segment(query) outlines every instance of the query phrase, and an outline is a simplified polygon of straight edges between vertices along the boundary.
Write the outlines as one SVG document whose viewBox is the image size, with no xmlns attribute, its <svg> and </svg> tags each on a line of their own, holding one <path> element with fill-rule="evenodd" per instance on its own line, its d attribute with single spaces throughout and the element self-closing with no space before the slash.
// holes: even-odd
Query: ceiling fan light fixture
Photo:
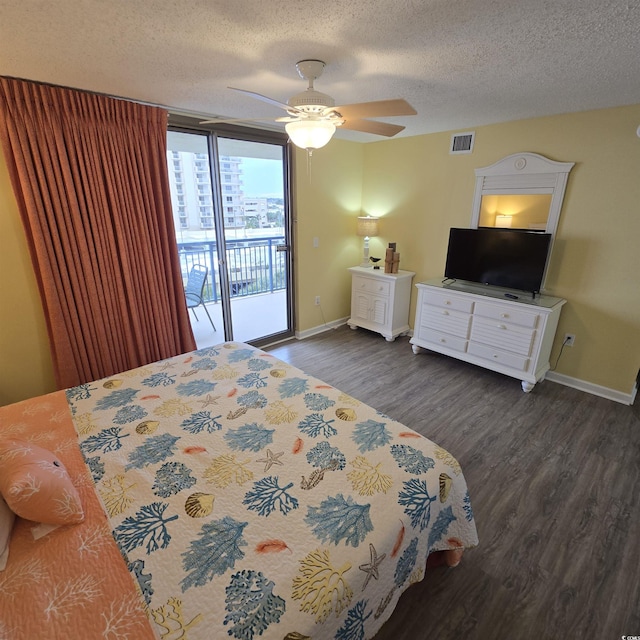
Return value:
<svg viewBox="0 0 640 640">
<path fill-rule="evenodd" d="M 337 127 L 329 121 L 325 120 L 300 120 L 285 124 L 285 129 L 291 140 L 296 146 L 307 150 L 318 149 L 326 145 L 331 139 Z"/>
</svg>

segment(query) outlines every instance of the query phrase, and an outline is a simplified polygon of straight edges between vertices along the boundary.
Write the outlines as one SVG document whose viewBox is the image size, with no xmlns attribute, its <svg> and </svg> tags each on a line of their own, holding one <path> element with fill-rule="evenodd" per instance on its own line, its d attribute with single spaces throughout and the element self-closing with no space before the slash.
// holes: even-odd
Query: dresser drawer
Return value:
<svg viewBox="0 0 640 640">
<path fill-rule="evenodd" d="M 466 339 L 430 329 L 421 328 L 419 334 L 419 338 L 426 343 L 430 343 L 439 346 L 448 348 L 458 352 L 464 353 L 467 349 L 468 342 Z"/>
<path fill-rule="evenodd" d="M 471 339 L 477 342 L 526 356 L 531 355 L 532 347 L 536 333 L 534 330 L 507 323 L 474 316 L 471 331 Z"/>
<path fill-rule="evenodd" d="M 493 363 L 497 363 L 521 372 L 526 372 L 529 362 L 529 358 L 512 353 L 489 347 L 485 345 L 470 341 L 467 349 L 470 354 L 484 359 Z"/>
<path fill-rule="evenodd" d="M 474 302 L 471 300 L 448 295 L 444 292 L 427 290 L 429 291 L 424 291 L 422 299 L 427 304 L 436 306 L 468 313 L 472 312 Z"/>
<path fill-rule="evenodd" d="M 421 319 L 421 326 L 457 336 L 467 339 L 469 336 L 469 332 L 471 324 L 471 316 L 470 314 L 435 306 L 423 305 Z"/>
<path fill-rule="evenodd" d="M 475 315 L 498 320 L 502 322 L 511 323 L 530 328 L 536 328 L 539 318 L 539 314 L 534 311 L 516 309 L 510 306 L 481 302 L 477 302 L 474 311 Z"/>
<path fill-rule="evenodd" d="M 371 278 L 359 277 L 355 277 L 353 280 L 353 292 L 362 291 L 380 296 L 389 296 L 390 292 L 390 283 Z"/>
</svg>

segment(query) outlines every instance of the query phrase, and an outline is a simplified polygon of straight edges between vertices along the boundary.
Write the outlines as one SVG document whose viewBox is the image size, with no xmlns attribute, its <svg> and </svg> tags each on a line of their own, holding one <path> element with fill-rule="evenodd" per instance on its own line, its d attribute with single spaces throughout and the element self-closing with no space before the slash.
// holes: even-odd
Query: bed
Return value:
<svg viewBox="0 0 640 640">
<path fill-rule="evenodd" d="M 373 637 L 390 615 L 403 591 L 424 577 L 428 554 L 444 552 L 449 565 L 478 542 L 468 490 L 458 462 L 446 450 L 370 407 L 265 352 L 245 344 L 232 342 L 175 357 L 102 380 L 0 408 L 0 487 L 14 519 L 0 575 L 0 638 L 53 638 L 184 639 L 217 638 L 299 640 L 360 640 Z M 41 482 L 51 493 L 44 502 L 29 504 L 40 495 L 32 476 L 7 477 L 26 451 L 38 469 L 57 474 L 55 480 Z"/>
</svg>

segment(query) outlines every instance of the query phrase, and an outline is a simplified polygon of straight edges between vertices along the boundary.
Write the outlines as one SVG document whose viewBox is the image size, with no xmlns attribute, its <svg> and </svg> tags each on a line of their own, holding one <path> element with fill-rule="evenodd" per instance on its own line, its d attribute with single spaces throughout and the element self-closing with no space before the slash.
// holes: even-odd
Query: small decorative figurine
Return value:
<svg viewBox="0 0 640 640">
<path fill-rule="evenodd" d="M 398 273 L 400 257 L 400 254 L 396 250 L 396 243 L 389 243 L 385 256 L 385 273 Z"/>
</svg>

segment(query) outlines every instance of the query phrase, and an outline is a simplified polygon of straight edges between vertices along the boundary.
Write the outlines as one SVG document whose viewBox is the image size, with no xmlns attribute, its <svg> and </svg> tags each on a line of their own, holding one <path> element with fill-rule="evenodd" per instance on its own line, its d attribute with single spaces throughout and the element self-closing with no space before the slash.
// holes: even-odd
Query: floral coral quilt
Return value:
<svg viewBox="0 0 640 640">
<path fill-rule="evenodd" d="M 449 453 L 413 431 L 351 397 L 260 350 L 241 343 L 224 343 L 66 391 L 82 452 L 110 521 L 113 535 L 145 601 L 149 618 L 162 638 L 253 638 L 359 640 L 372 637 L 391 613 L 402 591 L 423 578 L 427 556 L 431 551 L 475 546 L 478 542 L 467 488 L 458 463 Z"/>
</svg>

